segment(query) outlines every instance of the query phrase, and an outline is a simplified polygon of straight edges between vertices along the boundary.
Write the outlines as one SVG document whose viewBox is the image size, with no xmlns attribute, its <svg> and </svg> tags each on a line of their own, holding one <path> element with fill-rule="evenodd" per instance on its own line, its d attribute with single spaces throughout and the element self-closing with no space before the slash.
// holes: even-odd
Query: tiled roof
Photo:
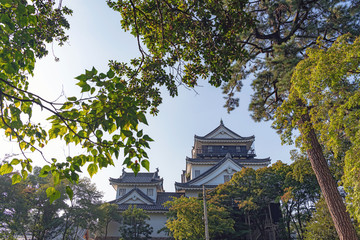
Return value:
<svg viewBox="0 0 360 240">
<path fill-rule="evenodd" d="M 172 199 L 172 197 L 176 197 L 176 198 L 180 197 L 184 195 L 183 193 L 179 193 L 167 192 L 169 193 L 163 192 L 158 192 L 157 194 L 157 198 L 156 203 L 152 204 L 153 205 L 139 204 L 119 204 L 119 210 L 123 211 L 127 209 L 130 205 L 136 205 L 136 207 L 147 211 L 169 211 L 167 210 L 169 209 L 162 205 L 167 201 L 173 200 Z"/>
<path fill-rule="evenodd" d="M 178 198 L 184 195 L 183 193 L 166 192 L 158 192 L 157 195 L 157 199 L 156 203 L 161 205 L 166 202 L 169 201 L 173 200 L 173 197 Z"/>
<path fill-rule="evenodd" d="M 269 156 L 268 158 L 261 158 L 263 159 L 257 158 L 238 159 L 232 159 L 233 161 L 238 163 L 239 164 L 264 164 L 268 163 L 269 164 L 271 160 L 270 160 Z M 186 160 L 187 162 L 196 163 L 208 163 L 208 162 L 212 163 L 216 163 L 220 161 L 219 159 L 209 158 L 188 158 L 187 156 Z"/>
<path fill-rule="evenodd" d="M 219 126 L 213 130 L 209 133 L 204 136 L 199 136 L 195 135 L 194 138 L 199 139 L 209 139 L 209 135 L 210 136 L 221 128 L 224 128 L 229 132 L 235 136 L 239 140 L 251 140 L 255 138 L 255 136 L 254 135 L 247 137 L 243 137 L 234 132 L 225 126 L 222 121 L 221 121 Z M 234 139 L 223 138 L 225 139 L 219 138 L 213 140 L 222 140 L 226 141 L 228 140 L 232 140 Z"/>
<path fill-rule="evenodd" d="M 190 185 L 187 183 L 181 183 L 175 182 L 175 187 L 190 189 L 194 189 L 199 190 L 197 189 L 202 189 L 202 185 Z M 208 189 L 216 188 L 219 185 L 205 185 L 205 188 Z"/>
<path fill-rule="evenodd" d="M 220 167 L 225 161 L 229 159 L 239 166 L 239 167 L 243 168 L 244 166 L 239 163 L 231 158 L 230 154 L 227 154 L 224 158 L 215 165 L 213 166 L 209 169 L 199 176 L 193 179 L 186 183 L 186 184 L 190 186 L 193 183 L 201 179 L 202 179 L 210 174 Z M 179 186 L 177 182 L 175 182 L 175 186 Z"/>
<path fill-rule="evenodd" d="M 182 188 L 201 188 L 201 186 L 197 185 L 193 185 L 193 183 L 209 175 L 217 169 L 228 159 L 232 160 L 233 162 L 242 168 L 245 167 L 241 164 L 246 164 L 252 163 L 252 162 L 248 161 L 250 159 L 243 159 L 245 160 L 239 159 L 232 159 L 230 154 L 227 154 L 221 161 L 214 159 L 190 159 L 195 161 L 197 160 L 200 162 L 208 162 L 212 161 L 216 164 L 199 176 L 185 183 L 181 183 L 175 182 L 175 188 L 179 187 Z M 270 163 L 270 158 L 265 158 L 267 159 L 253 159 L 253 162 L 254 163 Z"/>
<path fill-rule="evenodd" d="M 118 178 L 111 178 L 109 179 L 110 183 L 154 183 L 163 182 L 163 179 L 158 176 L 158 172 L 149 173 L 141 172 L 136 175 L 132 172 L 127 172 L 123 171 L 123 174 Z"/>
</svg>

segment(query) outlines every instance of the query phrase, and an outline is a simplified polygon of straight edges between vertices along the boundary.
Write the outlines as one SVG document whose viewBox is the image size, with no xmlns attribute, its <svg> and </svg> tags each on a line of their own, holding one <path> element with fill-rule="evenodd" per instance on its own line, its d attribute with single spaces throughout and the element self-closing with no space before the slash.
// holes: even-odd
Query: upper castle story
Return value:
<svg viewBox="0 0 360 240">
<path fill-rule="evenodd" d="M 254 146 L 255 136 L 242 137 L 225 126 L 221 119 L 219 126 L 204 136 L 194 136 L 194 143 L 191 154 L 191 157 L 186 157 L 186 167 L 181 176 L 181 182 L 176 182 L 175 187 L 177 192 L 184 192 L 186 196 L 196 196 L 199 191 L 201 191 L 202 185 L 205 185 L 209 188 L 213 188 L 220 184 L 229 181 L 234 173 L 239 171 L 243 168 L 249 167 L 255 169 L 257 169 L 268 166 L 271 162 L 270 158 L 256 158 Z"/>
<path fill-rule="evenodd" d="M 253 144 L 255 140 L 255 136 L 243 137 L 237 134 L 226 127 L 221 119 L 219 126 L 205 136 L 194 136 L 194 145 L 192 151 L 192 158 L 216 158 L 220 159 L 224 158 L 226 154 L 230 153 L 233 158 L 243 159 L 248 158 L 252 158 L 256 156 Z"/>
</svg>

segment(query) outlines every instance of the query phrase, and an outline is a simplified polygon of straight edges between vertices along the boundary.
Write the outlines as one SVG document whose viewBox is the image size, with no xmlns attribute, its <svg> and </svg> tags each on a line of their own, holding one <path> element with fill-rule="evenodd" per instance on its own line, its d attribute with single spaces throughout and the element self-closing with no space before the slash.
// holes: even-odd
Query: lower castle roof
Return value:
<svg viewBox="0 0 360 240">
<path fill-rule="evenodd" d="M 270 164 L 271 161 L 269 157 L 267 158 L 252 158 L 240 159 L 232 158 L 233 161 L 239 163 L 237 164 L 245 165 L 249 164 L 250 165 L 260 164 L 261 165 L 266 164 L 266 165 Z M 187 162 L 197 164 L 205 164 L 209 163 L 212 164 L 220 162 L 223 159 L 219 160 L 218 158 L 188 158 L 187 156 L 186 160 Z"/>
<path fill-rule="evenodd" d="M 173 200 L 173 197 L 178 198 L 184 195 L 183 193 L 165 192 L 158 192 L 156 202 L 153 204 L 118 204 L 120 212 L 121 211 L 123 211 L 127 209 L 130 205 L 134 205 L 138 208 L 142 209 L 146 211 L 154 211 L 154 212 L 158 211 L 165 212 L 163 211 L 168 211 L 168 208 L 162 205 L 165 203 L 165 202 Z M 115 203 L 116 200 L 112 201 L 109 203 Z"/>
</svg>

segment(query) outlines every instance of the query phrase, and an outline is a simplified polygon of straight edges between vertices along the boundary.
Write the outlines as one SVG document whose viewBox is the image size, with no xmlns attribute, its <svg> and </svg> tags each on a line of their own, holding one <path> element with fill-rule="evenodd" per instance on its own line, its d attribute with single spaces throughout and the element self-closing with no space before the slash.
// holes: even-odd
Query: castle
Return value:
<svg viewBox="0 0 360 240">
<path fill-rule="evenodd" d="M 185 170 L 182 171 L 181 182 L 175 182 L 175 188 L 176 192 L 165 192 L 163 188 L 163 179 L 159 175 L 159 169 L 155 172 L 140 172 L 136 177 L 134 173 L 123 171 L 119 178 L 110 178 L 110 183 L 114 188 L 116 192 L 116 199 L 111 202 L 118 204 L 120 212 L 127 209 L 129 205 L 135 205 L 139 208 L 144 209 L 150 217 L 150 223 L 153 228 L 152 239 L 167 239 L 166 233 L 158 231 L 164 227 L 167 219 L 166 215 L 167 209 L 163 205 L 164 202 L 169 201 L 174 197 L 186 196 L 187 197 L 197 197 L 202 190 L 203 184 L 207 190 L 213 188 L 230 180 L 233 174 L 239 171 L 243 168 L 252 168 L 257 169 L 268 166 L 271 163 L 270 158 L 256 158 L 254 146 L 255 136 L 243 137 L 232 131 L 224 125 L 223 121 L 220 121 L 220 125 L 212 131 L 204 136 L 194 136 L 194 145 L 191 153 L 191 157 L 186 157 L 186 163 Z M 118 231 L 119 227 L 119 223 L 111 223 L 108 230 L 108 236 L 115 237 L 120 237 Z"/>
</svg>

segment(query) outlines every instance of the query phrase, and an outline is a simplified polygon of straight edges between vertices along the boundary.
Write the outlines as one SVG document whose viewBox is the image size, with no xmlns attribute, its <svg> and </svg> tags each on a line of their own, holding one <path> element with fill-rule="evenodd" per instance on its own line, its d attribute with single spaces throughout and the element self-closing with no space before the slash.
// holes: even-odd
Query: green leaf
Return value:
<svg viewBox="0 0 360 240">
<path fill-rule="evenodd" d="M 131 137 L 133 133 L 130 131 L 126 130 L 122 130 L 121 132 L 124 136 L 129 137 Z"/>
<path fill-rule="evenodd" d="M 25 170 L 23 170 L 21 171 L 22 177 L 25 181 L 26 180 L 28 176 L 28 172 Z"/>
<path fill-rule="evenodd" d="M 80 81 L 80 82 L 75 85 L 77 85 L 81 87 L 82 89 L 81 93 L 82 92 L 88 92 L 90 89 L 91 88 L 89 84 L 86 84 L 88 83 L 84 81 Z"/>
<path fill-rule="evenodd" d="M 153 141 L 153 139 L 151 139 L 148 135 L 144 135 L 143 139 L 147 141 Z"/>
<path fill-rule="evenodd" d="M 135 177 L 140 170 L 140 166 L 137 162 L 135 163 L 131 166 L 131 167 L 135 175 Z"/>
<path fill-rule="evenodd" d="M 115 75 L 115 73 L 110 69 L 107 73 L 107 77 L 109 78 L 113 78 Z"/>
<path fill-rule="evenodd" d="M 39 176 L 40 177 L 44 177 L 48 176 L 48 172 L 49 173 L 51 169 L 49 165 L 45 165 L 45 167 L 44 165 L 40 171 Z"/>
<path fill-rule="evenodd" d="M 49 197 L 55 193 L 56 191 L 57 190 L 53 187 L 48 187 L 46 190 L 47 197 Z"/>
<path fill-rule="evenodd" d="M 12 183 L 13 185 L 20 182 L 22 178 L 21 177 L 20 175 L 16 173 L 16 175 L 15 173 L 12 177 Z"/>
<path fill-rule="evenodd" d="M 54 183 L 54 185 L 58 185 L 60 182 L 60 176 L 59 172 L 55 171 L 52 172 Z"/>
<path fill-rule="evenodd" d="M 87 78 L 85 74 L 82 74 L 76 77 L 74 78 L 81 81 L 79 82 L 84 82 L 88 79 Z M 79 84 L 79 83 L 77 85 L 81 86 Z"/>
<path fill-rule="evenodd" d="M 76 101 L 78 99 L 75 97 L 70 97 L 69 96 L 68 101 Z"/>
<path fill-rule="evenodd" d="M 13 165 L 18 165 L 20 162 L 21 161 L 17 159 L 13 159 L 10 164 Z"/>
<path fill-rule="evenodd" d="M 147 125 L 148 125 L 148 123 L 144 113 L 143 112 L 139 112 L 137 115 L 137 117 L 139 120 L 141 122 Z"/>
<path fill-rule="evenodd" d="M 101 130 L 97 130 L 96 132 L 96 136 L 97 138 L 101 138 L 103 136 L 103 132 Z"/>
<path fill-rule="evenodd" d="M 141 130 L 137 132 L 137 137 L 142 137 L 143 134 L 143 130 Z"/>
<path fill-rule="evenodd" d="M 61 195 L 60 192 L 53 187 L 50 187 L 46 189 L 47 198 L 48 196 L 50 199 L 50 203 L 51 203 L 57 199 L 60 198 Z"/>
<path fill-rule="evenodd" d="M 95 174 L 96 174 L 98 170 L 98 166 L 95 164 L 93 163 L 89 165 L 87 169 L 90 176 L 91 177 Z"/>
<path fill-rule="evenodd" d="M 141 165 L 148 171 L 149 171 L 149 167 L 150 165 L 149 161 L 145 159 L 146 160 L 142 160 L 141 163 Z"/>
<path fill-rule="evenodd" d="M 130 157 L 126 157 L 123 162 L 123 165 L 127 165 L 131 162 L 131 158 Z"/>
<path fill-rule="evenodd" d="M 71 201 L 73 198 L 73 190 L 69 187 L 71 186 L 66 186 L 66 192 L 70 199 Z"/>
<path fill-rule="evenodd" d="M 10 173 L 13 171 L 13 168 L 10 164 L 6 163 L 2 165 L 0 169 L 0 175 L 2 175 Z"/>
<path fill-rule="evenodd" d="M 92 149 L 91 152 L 91 153 L 93 156 L 97 156 L 98 152 L 96 149 Z"/>
<path fill-rule="evenodd" d="M 26 166 L 26 169 L 30 172 L 32 172 L 32 166 L 29 162 Z"/>
<path fill-rule="evenodd" d="M 21 150 L 24 150 L 26 148 L 27 144 L 26 142 L 22 141 L 22 143 L 21 141 L 19 145 Z"/>
</svg>

